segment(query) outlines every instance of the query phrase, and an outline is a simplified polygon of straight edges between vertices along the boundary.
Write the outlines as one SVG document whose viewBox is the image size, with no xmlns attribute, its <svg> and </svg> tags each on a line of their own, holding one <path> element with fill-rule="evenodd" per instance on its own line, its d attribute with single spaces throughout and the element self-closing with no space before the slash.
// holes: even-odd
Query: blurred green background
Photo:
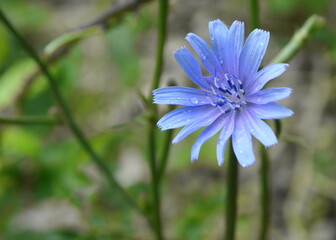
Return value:
<svg viewBox="0 0 336 240">
<path fill-rule="evenodd" d="M 261 0 L 260 5 L 260 27 L 271 32 L 270 44 L 263 65 L 267 64 L 289 40 L 293 34 L 312 13 L 321 14 L 326 20 L 326 26 L 314 34 L 296 57 L 289 62 L 290 69 L 279 78 L 271 83 L 272 86 L 287 86 L 293 89 L 292 96 L 282 103 L 296 112 L 294 116 L 283 121 L 283 129 L 279 144 L 269 149 L 271 161 L 272 211 L 270 239 L 306 239 L 336 240 L 336 76 L 336 0 Z M 12 240 L 111 239 L 152 239 L 152 235 L 145 221 L 117 197 L 98 170 L 78 144 L 65 124 L 20 125 L 0 123 L 0 239 Z M 77 121 L 88 137 L 94 148 L 115 174 L 120 183 L 141 203 L 145 204 L 149 197 L 148 191 L 149 173 L 146 161 L 146 126 L 145 107 L 140 95 L 148 96 L 154 68 L 156 33 L 157 2 L 151 1 L 127 13 L 99 33 L 81 40 L 49 66 Z M 198 134 L 193 134 L 179 144 L 172 146 L 166 177 L 162 190 L 164 231 L 168 239 L 219 239 L 223 231 L 223 209 L 226 165 L 218 168 L 215 153 L 216 138 L 209 140 L 202 149 L 198 162 L 190 164 L 190 149 Z M 0 6 L 31 45 L 43 55 L 45 46 L 53 40 L 93 19 L 116 2 L 111 0 L 0 0 Z M 25 116 L 48 116 L 59 117 L 59 111 L 45 78 L 41 75 L 33 76 L 37 67 L 0 23 L 0 117 Z M 209 21 L 219 18 L 229 25 L 236 19 L 246 22 L 246 35 L 250 30 L 248 1 L 219 0 L 176 0 L 170 1 L 169 30 L 165 53 L 165 63 L 161 84 L 162 88 L 173 80 L 179 85 L 187 86 L 192 84 L 173 59 L 172 52 L 187 43 L 184 38 L 188 32 L 193 32 L 208 40 L 207 25 Z M 256 164 L 246 169 L 240 168 L 239 217 L 236 239 L 256 239 L 259 225 L 259 160 Z M 161 107 L 160 116 L 166 112 L 168 108 Z"/>
</svg>

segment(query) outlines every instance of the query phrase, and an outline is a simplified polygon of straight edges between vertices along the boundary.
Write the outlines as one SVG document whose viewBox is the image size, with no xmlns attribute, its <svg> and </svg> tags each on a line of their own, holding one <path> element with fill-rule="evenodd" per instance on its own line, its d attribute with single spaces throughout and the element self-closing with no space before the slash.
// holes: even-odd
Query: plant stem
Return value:
<svg viewBox="0 0 336 240">
<path fill-rule="evenodd" d="M 226 217 L 225 221 L 226 225 L 225 240 L 234 240 L 235 238 L 235 231 L 237 215 L 237 206 L 238 184 L 238 162 L 235 155 L 233 149 L 232 144 L 231 142 L 229 149 L 230 149 L 227 170 L 227 185 L 226 202 L 226 211 L 225 213 Z"/>
<path fill-rule="evenodd" d="M 173 133 L 173 129 L 169 129 L 171 130 L 167 130 L 165 134 L 166 134 L 163 141 L 164 148 L 163 149 L 162 154 L 160 158 L 160 163 L 158 171 L 158 175 L 159 181 L 160 183 L 164 175 L 168 160 L 169 153 L 172 139 Z"/>
<path fill-rule="evenodd" d="M 277 53 L 277 56 L 271 60 L 270 64 L 278 63 L 287 62 L 300 50 L 306 41 L 312 34 L 312 33 L 321 28 L 325 25 L 325 19 L 322 17 L 318 15 L 311 15 L 305 22 L 301 28 L 295 33 L 289 42 L 285 47 L 284 46 L 278 55 Z"/>
<path fill-rule="evenodd" d="M 72 132 L 83 149 L 97 166 L 100 171 L 104 174 L 110 184 L 115 188 L 126 203 L 141 213 L 147 218 L 147 216 L 143 210 L 139 206 L 127 193 L 119 184 L 116 180 L 111 172 L 105 163 L 98 156 L 93 149 L 81 130 L 73 119 L 72 114 L 65 102 L 63 98 L 57 85 L 57 82 L 46 66 L 32 48 L 21 36 L 15 29 L 7 18 L 4 14 L 0 8 L 0 19 L 25 50 L 27 54 L 31 56 L 40 68 L 42 73 L 46 76 L 48 83 L 58 105 L 64 116 L 64 120 Z"/>
<path fill-rule="evenodd" d="M 40 117 L 36 116 L 28 116 L 30 117 L 24 116 L 26 117 L 0 117 L 0 123 L 3 124 L 9 124 L 28 125 L 32 125 L 37 124 L 35 125 L 43 124 L 52 125 L 61 123 L 61 120 L 58 119 L 53 117 L 45 116 Z"/>
<path fill-rule="evenodd" d="M 270 220 L 270 197 L 269 176 L 269 158 L 267 152 L 267 151 L 264 146 L 261 145 L 261 176 L 260 180 L 261 202 L 261 212 L 260 221 L 261 223 L 259 240 L 264 240 L 268 239 L 269 226 Z"/>
<path fill-rule="evenodd" d="M 260 186 L 260 207 L 261 211 L 260 216 L 260 225 L 259 240 L 266 240 L 268 235 L 269 228 L 270 214 L 269 208 L 270 202 L 269 194 L 270 190 L 268 180 L 269 182 L 269 167 L 268 169 L 269 162 L 269 158 L 266 150 L 264 146 L 260 144 L 261 153 Z M 251 27 L 251 31 L 254 29 L 259 28 L 259 17 L 258 0 L 250 0 L 250 9 Z M 276 127 L 281 126 L 281 122 L 277 118 Z M 281 128 L 279 127 L 277 130 Z"/>
<path fill-rule="evenodd" d="M 148 135 L 149 143 L 148 141 L 149 149 L 149 162 L 151 173 L 152 202 L 153 204 L 153 221 L 157 240 L 161 240 L 164 239 L 162 232 L 161 213 L 161 206 L 159 176 L 157 159 L 156 136 L 157 126 L 156 128 L 157 113 L 157 109 L 155 105 L 148 102 L 149 118 L 149 137 Z M 153 78 L 152 86 L 151 90 L 158 88 L 162 71 L 163 63 L 163 59 L 164 47 L 166 38 L 167 30 L 168 1 L 169 0 L 159 0 L 158 7 L 159 14 L 158 19 L 158 28 L 156 56 L 156 65 Z M 151 102 L 152 97 L 152 93 L 150 91 L 149 98 Z"/>
<path fill-rule="evenodd" d="M 257 28 L 259 28 L 259 7 L 258 0 L 250 0 L 250 11 L 251 27 L 251 31 Z"/>
</svg>

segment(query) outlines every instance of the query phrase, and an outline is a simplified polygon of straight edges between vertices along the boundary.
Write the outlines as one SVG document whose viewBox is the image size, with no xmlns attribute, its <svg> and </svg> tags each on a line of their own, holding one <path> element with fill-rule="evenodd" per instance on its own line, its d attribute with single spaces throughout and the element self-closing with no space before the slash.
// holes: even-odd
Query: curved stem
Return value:
<svg viewBox="0 0 336 240">
<path fill-rule="evenodd" d="M 25 50 L 27 54 L 31 56 L 40 68 L 43 74 L 45 75 L 56 101 L 64 116 L 65 123 L 67 124 L 79 143 L 83 149 L 97 166 L 100 171 L 104 174 L 110 184 L 118 191 L 120 195 L 126 203 L 147 217 L 145 213 L 139 206 L 127 193 L 119 184 L 116 180 L 106 164 L 102 161 L 94 151 L 90 144 L 86 138 L 83 133 L 74 120 L 70 111 L 63 98 L 57 85 L 57 81 L 51 74 L 46 66 L 35 52 L 31 46 L 25 41 L 15 29 L 7 18 L 4 14 L 0 8 L 0 19 Z"/>
<path fill-rule="evenodd" d="M 226 218 L 225 221 L 226 225 L 225 240 L 234 240 L 235 238 L 235 232 L 237 213 L 237 206 L 238 184 L 238 162 L 235 155 L 233 149 L 232 144 L 231 142 L 229 149 L 230 149 L 227 170 L 227 181 L 226 204 L 226 210 L 225 214 Z"/>
<path fill-rule="evenodd" d="M 159 183 L 160 179 L 158 169 L 159 163 L 158 165 L 156 142 L 157 141 L 156 134 L 157 129 L 156 125 L 157 117 L 157 110 L 156 105 L 148 102 L 149 118 L 149 133 L 148 137 L 149 155 L 149 161 L 151 172 L 152 201 L 153 205 L 153 221 L 155 225 L 156 240 L 164 239 L 162 232 L 161 213 L 160 184 Z M 167 31 L 168 0 L 159 0 L 158 33 L 156 55 L 156 65 L 153 78 L 152 86 L 151 90 L 158 88 L 162 71 L 163 63 L 163 59 L 164 47 Z M 152 94 L 150 91 L 149 99 L 152 100 Z"/>
<path fill-rule="evenodd" d="M 287 62 L 301 49 L 304 44 L 314 31 L 318 30 L 319 29 L 325 25 L 325 19 L 322 17 L 318 15 L 312 15 L 307 19 L 303 25 L 293 36 L 287 45 L 283 47 L 279 54 L 271 60 L 270 64 L 277 63 Z"/>
</svg>

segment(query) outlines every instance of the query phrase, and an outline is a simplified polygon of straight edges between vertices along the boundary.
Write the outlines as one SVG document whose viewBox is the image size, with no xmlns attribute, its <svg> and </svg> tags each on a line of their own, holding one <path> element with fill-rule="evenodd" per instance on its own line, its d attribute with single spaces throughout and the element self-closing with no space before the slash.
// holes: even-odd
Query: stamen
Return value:
<svg viewBox="0 0 336 240">
<path fill-rule="evenodd" d="M 243 97 L 245 93 L 243 89 L 243 85 L 240 79 L 230 74 L 224 74 L 224 79 L 220 76 L 215 76 L 212 81 L 208 81 L 209 85 L 208 91 L 205 91 L 208 100 L 210 104 L 219 108 L 221 112 L 226 113 L 231 111 L 240 109 L 243 104 L 246 104 Z"/>
</svg>

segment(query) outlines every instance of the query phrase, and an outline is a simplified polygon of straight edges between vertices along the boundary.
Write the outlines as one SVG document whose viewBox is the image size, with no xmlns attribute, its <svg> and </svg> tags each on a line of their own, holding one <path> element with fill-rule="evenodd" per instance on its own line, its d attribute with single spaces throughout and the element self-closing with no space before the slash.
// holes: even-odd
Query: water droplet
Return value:
<svg viewBox="0 0 336 240">
<path fill-rule="evenodd" d="M 203 60 L 206 60 L 207 56 L 204 54 L 202 54 L 201 57 Z"/>
<path fill-rule="evenodd" d="M 181 122 L 181 119 L 176 120 L 179 122 Z"/>
<path fill-rule="evenodd" d="M 180 100 L 181 98 L 182 97 L 178 97 L 176 98 Z"/>
<path fill-rule="evenodd" d="M 220 64 L 224 64 L 224 61 L 221 57 L 219 58 Z"/>
<path fill-rule="evenodd" d="M 189 119 L 187 119 L 186 122 L 188 123 L 192 120 Z"/>
<path fill-rule="evenodd" d="M 243 150 L 238 151 L 241 153 L 239 154 L 243 154 Z"/>
<path fill-rule="evenodd" d="M 189 110 L 186 112 L 190 113 L 193 111 Z"/>
<path fill-rule="evenodd" d="M 200 101 L 196 98 L 191 98 L 190 101 L 194 104 L 198 104 L 199 102 Z"/>
</svg>

